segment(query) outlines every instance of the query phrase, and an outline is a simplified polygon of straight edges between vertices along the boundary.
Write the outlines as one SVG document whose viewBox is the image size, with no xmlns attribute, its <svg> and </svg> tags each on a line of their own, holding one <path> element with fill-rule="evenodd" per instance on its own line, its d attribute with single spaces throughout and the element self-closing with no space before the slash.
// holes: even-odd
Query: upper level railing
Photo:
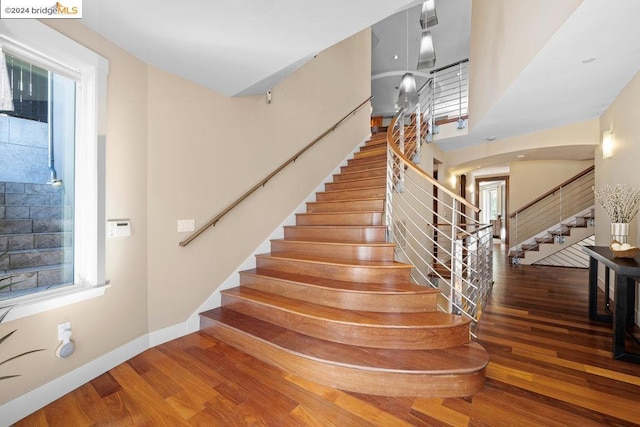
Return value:
<svg viewBox="0 0 640 427">
<path fill-rule="evenodd" d="M 460 314 L 472 320 L 473 335 L 493 283 L 492 258 L 492 227 L 488 224 L 484 225 L 475 220 L 478 208 L 467 200 L 454 193 L 417 166 L 415 160 L 419 158 L 423 137 L 426 131 L 423 112 L 419 105 L 414 108 L 400 111 L 393 120 L 387 131 L 388 152 L 387 165 L 386 223 L 388 228 L 388 240 L 396 243 L 396 259 L 413 265 L 411 277 L 413 282 L 442 290 L 438 306 L 442 311 Z M 421 100 L 426 95 L 421 93 Z"/>
<path fill-rule="evenodd" d="M 215 226 L 217 222 L 256 191 L 262 187 L 270 180 L 290 164 L 294 162 L 303 154 L 332 132 L 358 111 L 373 98 L 369 97 L 344 116 L 333 125 L 299 151 L 292 156 L 259 182 L 215 216 L 178 244 L 183 247 L 186 246 L 209 228 Z"/>
<path fill-rule="evenodd" d="M 427 90 L 421 90 L 422 94 L 420 102 L 423 107 L 423 114 L 428 115 L 429 125 L 429 133 L 437 133 L 439 124 L 446 123 L 458 120 L 464 120 L 468 115 L 468 100 L 469 88 L 468 59 L 431 71 L 431 77 L 425 84 Z"/>
<path fill-rule="evenodd" d="M 588 209 L 594 205 L 594 197 L 593 188 L 595 177 L 594 166 L 591 166 L 568 180 L 546 192 L 509 215 L 511 232 L 510 251 L 512 255 L 527 251 L 527 244 L 523 245 L 541 234 L 545 234 L 550 229 L 557 229 L 559 236 L 575 222 L 575 215 Z"/>
</svg>

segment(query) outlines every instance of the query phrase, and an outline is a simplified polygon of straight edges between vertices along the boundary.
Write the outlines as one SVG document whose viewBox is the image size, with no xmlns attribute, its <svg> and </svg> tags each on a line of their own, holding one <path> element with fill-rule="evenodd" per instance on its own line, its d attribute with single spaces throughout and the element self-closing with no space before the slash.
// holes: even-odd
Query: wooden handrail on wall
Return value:
<svg viewBox="0 0 640 427">
<path fill-rule="evenodd" d="M 580 178 L 586 175 L 591 172 L 595 169 L 595 165 L 593 165 L 571 178 L 548 191 L 542 195 L 533 200 L 509 215 L 509 218 L 514 218 L 518 214 L 539 202 L 545 198 L 553 194 L 557 191 L 566 186 L 576 181 Z"/>
<path fill-rule="evenodd" d="M 370 96 L 328 129 L 291 157 L 272 172 L 266 177 L 237 199 L 224 209 L 218 214 L 185 239 L 178 244 L 182 247 L 186 246 L 209 228 L 215 226 L 218 221 L 252 194 L 274 177 L 287 166 L 297 160 L 300 156 L 333 131 L 349 118 L 354 115 L 361 108 L 373 98 Z"/>
</svg>

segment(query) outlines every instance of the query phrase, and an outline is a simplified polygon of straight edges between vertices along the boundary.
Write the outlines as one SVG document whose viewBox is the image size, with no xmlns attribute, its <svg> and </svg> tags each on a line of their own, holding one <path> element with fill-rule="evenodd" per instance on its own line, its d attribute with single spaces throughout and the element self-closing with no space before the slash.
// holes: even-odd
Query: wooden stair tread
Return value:
<svg viewBox="0 0 640 427">
<path fill-rule="evenodd" d="M 359 247 L 357 246 L 376 247 L 384 248 L 387 247 L 395 247 L 395 243 L 377 242 L 360 242 L 338 241 L 318 241 L 312 240 L 290 239 L 272 239 L 271 242 L 293 242 L 303 244 L 305 243 L 314 245 L 341 246 L 352 246 Z"/>
<path fill-rule="evenodd" d="M 350 266 L 357 267 L 368 267 L 381 269 L 384 268 L 402 268 L 411 269 L 413 265 L 398 262 L 396 261 L 375 261 L 359 260 L 355 259 L 351 260 L 334 258 L 328 258 L 294 253 L 286 252 L 270 252 L 256 255 L 257 258 L 266 258 L 290 260 L 304 261 L 305 262 L 332 265 Z"/>
<path fill-rule="evenodd" d="M 222 291 L 223 294 L 272 306 L 284 310 L 301 314 L 308 317 L 312 317 L 331 322 L 355 325 L 364 325 L 382 328 L 401 328 L 406 329 L 419 328 L 424 329 L 450 327 L 468 324 L 470 320 L 455 315 L 438 311 L 429 312 L 395 313 L 344 310 L 297 300 L 242 287 L 238 287 Z"/>
<path fill-rule="evenodd" d="M 488 354 L 479 344 L 472 343 L 441 349 L 422 350 L 382 349 L 343 344 L 307 336 L 243 314 L 225 307 L 220 307 L 200 314 L 203 318 L 229 327 L 304 358 L 313 359 L 333 365 L 346 366 L 364 370 L 388 372 L 406 372 L 436 375 L 445 375 L 475 372 L 485 368 L 488 362 Z M 202 330 L 207 331 L 206 325 Z"/>
<path fill-rule="evenodd" d="M 380 225 L 374 225 L 353 224 L 349 225 L 306 225 L 284 226 L 284 233 L 287 239 L 295 236 L 301 236 L 318 241 L 340 241 L 363 242 L 382 242 L 386 241 L 386 226 Z"/>
<path fill-rule="evenodd" d="M 331 280 L 316 276 L 312 276 L 266 269 L 250 269 L 240 273 L 249 275 L 262 276 L 297 283 L 302 283 L 308 286 L 335 289 L 349 293 L 370 293 L 391 295 L 402 294 L 437 294 L 441 292 L 437 289 L 407 282 L 405 283 L 401 282 L 392 284 L 378 283 L 352 282 L 347 281 Z"/>
<path fill-rule="evenodd" d="M 377 198 L 352 200 L 325 200 L 306 203 L 307 209 L 307 213 L 349 213 L 372 212 L 381 212 L 384 208 L 385 201 L 383 197 L 375 197 Z"/>
</svg>

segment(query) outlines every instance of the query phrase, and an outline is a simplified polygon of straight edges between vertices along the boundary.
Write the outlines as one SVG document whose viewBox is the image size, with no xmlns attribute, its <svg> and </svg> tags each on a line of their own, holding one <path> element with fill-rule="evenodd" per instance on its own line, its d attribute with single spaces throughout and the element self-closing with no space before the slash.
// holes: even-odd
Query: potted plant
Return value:
<svg viewBox="0 0 640 427">
<path fill-rule="evenodd" d="M 629 225 L 640 209 L 640 190 L 634 186 L 628 186 L 625 184 L 617 184 L 612 187 L 607 185 L 602 188 L 594 191 L 596 201 L 603 206 L 609 217 L 611 222 L 611 232 L 613 239 L 621 243 L 627 243 L 629 231 Z"/>
</svg>

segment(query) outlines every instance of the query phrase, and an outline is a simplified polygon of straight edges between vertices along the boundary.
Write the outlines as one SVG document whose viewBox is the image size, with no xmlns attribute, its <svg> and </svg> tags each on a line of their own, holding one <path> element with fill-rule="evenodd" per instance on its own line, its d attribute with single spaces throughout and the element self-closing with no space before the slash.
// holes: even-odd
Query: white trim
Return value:
<svg viewBox="0 0 640 427">
<path fill-rule="evenodd" d="M 76 94 L 75 186 L 74 239 L 74 283 L 63 290 L 45 291 L 20 298 L 5 300 L 1 304 L 15 305 L 4 320 L 11 320 L 57 307 L 104 294 L 101 285 L 105 283 L 105 226 L 104 201 L 105 191 L 106 111 L 108 60 L 44 24 L 32 19 L 14 21 L 6 20 L 0 21 L 0 45 L 28 60 L 73 78 L 77 81 Z M 53 298 L 50 303 L 44 299 Z"/>
<path fill-rule="evenodd" d="M 63 288 L 44 293 L 35 294 L 23 302 L 18 302 L 14 305 L 4 307 L 0 310 L 9 310 L 3 322 L 6 322 L 33 315 L 64 306 L 86 300 L 104 295 L 109 285 L 103 285 L 101 286 L 88 288 L 68 287 Z"/>
<path fill-rule="evenodd" d="M 61 376 L 41 386 L 0 406 L 0 426 L 4 427 L 11 425 L 59 398 L 124 362 L 150 348 L 149 343 L 149 335 L 144 335 Z"/>
</svg>

